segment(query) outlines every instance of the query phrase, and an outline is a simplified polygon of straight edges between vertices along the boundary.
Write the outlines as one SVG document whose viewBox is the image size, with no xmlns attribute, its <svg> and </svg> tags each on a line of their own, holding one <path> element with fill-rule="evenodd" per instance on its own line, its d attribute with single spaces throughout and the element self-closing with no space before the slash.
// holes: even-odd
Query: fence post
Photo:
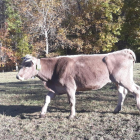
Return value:
<svg viewBox="0 0 140 140">
<path fill-rule="evenodd" d="M 16 62 L 16 71 L 18 71 L 18 66 Z"/>
</svg>

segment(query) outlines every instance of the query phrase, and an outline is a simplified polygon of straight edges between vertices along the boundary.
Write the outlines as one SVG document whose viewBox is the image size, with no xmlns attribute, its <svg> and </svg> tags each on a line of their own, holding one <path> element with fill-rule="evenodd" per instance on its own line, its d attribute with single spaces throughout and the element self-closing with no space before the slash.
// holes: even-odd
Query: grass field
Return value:
<svg viewBox="0 0 140 140">
<path fill-rule="evenodd" d="M 67 140 L 126 140 L 140 140 L 140 114 L 136 106 L 136 102 L 131 93 L 127 95 L 122 111 L 118 114 L 113 114 L 114 109 L 117 104 L 117 90 L 113 84 L 108 84 L 103 88 L 97 91 L 93 91 L 79 92 L 76 96 L 76 108 L 77 114 L 75 120 L 68 120 L 67 118 L 70 112 L 70 108 L 67 99 L 66 95 L 57 96 L 49 105 L 48 112 L 46 118 L 39 118 L 40 111 L 44 103 L 45 96 L 47 92 L 40 81 L 37 79 L 21 82 L 16 80 L 16 72 L 10 72 L 6 73 L 0 73 L 0 139 L 3 140 Z M 134 69 L 134 81 L 140 86 L 140 64 L 136 63 Z"/>
</svg>

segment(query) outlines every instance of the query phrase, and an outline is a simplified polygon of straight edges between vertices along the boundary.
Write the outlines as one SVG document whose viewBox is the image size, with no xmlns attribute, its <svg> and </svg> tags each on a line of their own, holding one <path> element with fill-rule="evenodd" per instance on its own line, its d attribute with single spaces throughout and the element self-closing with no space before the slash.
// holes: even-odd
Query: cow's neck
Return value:
<svg viewBox="0 0 140 140">
<path fill-rule="evenodd" d="M 36 67 L 38 68 L 36 69 L 38 72 L 37 76 L 40 80 L 45 81 L 47 81 L 51 79 L 52 75 L 52 70 L 49 63 L 48 64 L 46 59 L 44 63 L 44 60 L 40 59 L 40 61 L 38 58 L 38 65 Z"/>
<path fill-rule="evenodd" d="M 48 80 L 40 71 L 37 76 L 40 80 L 44 81 L 48 81 Z"/>
</svg>

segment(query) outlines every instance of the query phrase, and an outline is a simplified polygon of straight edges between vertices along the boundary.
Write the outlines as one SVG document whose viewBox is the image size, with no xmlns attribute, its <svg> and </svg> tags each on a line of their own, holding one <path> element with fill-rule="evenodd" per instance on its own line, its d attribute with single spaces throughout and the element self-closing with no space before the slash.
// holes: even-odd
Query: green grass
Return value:
<svg viewBox="0 0 140 140">
<path fill-rule="evenodd" d="M 43 86 L 41 81 L 37 79 L 21 82 L 15 79 L 17 72 L 9 72 L 7 73 L 0 73 L 0 139 L 3 140 L 49 140 L 56 139 L 69 140 L 73 139 L 96 140 L 114 140 L 123 139 L 127 140 L 131 139 L 136 140 L 140 139 L 140 125 L 139 112 L 136 106 L 136 102 L 131 93 L 127 95 L 122 111 L 118 114 L 113 114 L 113 111 L 117 104 L 117 91 L 114 84 L 109 84 L 100 90 L 94 91 L 79 92 L 76 96 L 76 110 L 77 112 L 75 120 L 68 120 L 67 118 L 70 112 L 70 108 L 67 99 L 67 95 L 56 96 L 55 100 L 52 101 L 49 106 L 48 111 L 46 118 L 39 118 L 40 111 L 44 103 L 45 97 L 47 93 L 46 89 Z M 134 69 L 134 81 L 140 86 L 140 64 L 136 63 Z"/>
</svg>

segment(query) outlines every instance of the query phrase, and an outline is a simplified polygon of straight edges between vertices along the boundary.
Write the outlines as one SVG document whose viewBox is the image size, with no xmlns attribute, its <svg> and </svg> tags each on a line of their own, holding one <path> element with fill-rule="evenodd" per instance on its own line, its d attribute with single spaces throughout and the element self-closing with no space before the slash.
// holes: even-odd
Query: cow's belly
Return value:
<svg viewBox="0 0 140 140">
<path fill-rule="evenodd" d="M 77 91 L 81 91 L 92 90 L 97 90 L 101 88 L 107 84 L 107 83 L 111 82 L 109 78 L 109 77 L 108 73 L 97 74 L 93 73 L 93 74 L 87 76 L 86 74 L 81 77 L 81 76 L 74 81 L 76 81 Z"/>
<path fill-rule="evenodd" d="M 77 91 L 85 91 L 92 90 L 96 90 L 100 89 L 108 83 L 112 81 L 109 80 L 106 80 L 100 83 L 96 83 L 94 82 L 89 84 L 83 85 L 82 84 L 78 85 L 77 86 Z"/>
</svg>

